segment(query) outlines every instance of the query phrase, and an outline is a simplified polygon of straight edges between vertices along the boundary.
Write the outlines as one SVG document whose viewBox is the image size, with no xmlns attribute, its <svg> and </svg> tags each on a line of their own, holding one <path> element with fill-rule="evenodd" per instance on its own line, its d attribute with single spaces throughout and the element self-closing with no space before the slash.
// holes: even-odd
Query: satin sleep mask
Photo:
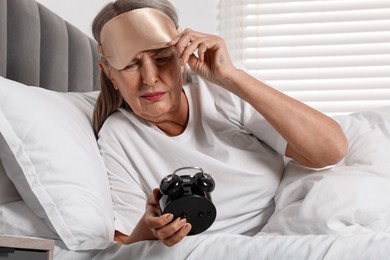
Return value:
<svg viewBox="0 0 390 260">
<path fill-rule="evenodd" d="M 125 68 L 134 58 L 139 53 L 143 51 L 168 47 L 168 44 L 178 33 L 174 23 L 166 14 L 158 10 L 151 8 L 142 8 L 127 12 L 115 17 L 107 22 L 103 27 L 101 33 L 101 45 L 99 45 L 99 50 L 102 56 L 106 58 L 111 66 L 118 70 Z"/>
</svg>

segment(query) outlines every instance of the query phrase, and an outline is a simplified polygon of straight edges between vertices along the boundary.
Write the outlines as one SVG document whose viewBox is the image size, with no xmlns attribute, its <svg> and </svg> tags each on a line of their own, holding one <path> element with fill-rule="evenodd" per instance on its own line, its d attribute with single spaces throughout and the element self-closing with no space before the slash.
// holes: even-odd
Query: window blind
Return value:
<svg viewBox="0 0 390 260">
<path fill-rule="evenodd" d="M 390 0 L 304 0 L 300 1 L 288 0 L 220 0 L 218 19 L 219 25 L 218 32 L 225 39 L 233 59 L 245 66 L 252 75 L 281 91 L 329 115 L 342 114 L 390 105 Z"/>
</svg>

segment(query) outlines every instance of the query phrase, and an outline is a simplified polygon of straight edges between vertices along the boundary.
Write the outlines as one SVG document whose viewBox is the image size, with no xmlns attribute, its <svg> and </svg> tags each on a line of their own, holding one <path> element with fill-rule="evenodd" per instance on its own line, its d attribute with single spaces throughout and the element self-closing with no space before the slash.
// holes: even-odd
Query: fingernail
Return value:
<svg viewBox="0 0 390 260">
<path fill-rule="evenodd" d="M 174 216 L 172 215 L 174 214 L 167 214 L 166 217 L 167 220 L 170 221 L 172 220 Z"/>
<path fill-rule="evenodd" d="M 187 223 L 185 226 L 186 231 L 187 230 L 190 230 L 192 228 L 191 224 Z"/>
</svg>

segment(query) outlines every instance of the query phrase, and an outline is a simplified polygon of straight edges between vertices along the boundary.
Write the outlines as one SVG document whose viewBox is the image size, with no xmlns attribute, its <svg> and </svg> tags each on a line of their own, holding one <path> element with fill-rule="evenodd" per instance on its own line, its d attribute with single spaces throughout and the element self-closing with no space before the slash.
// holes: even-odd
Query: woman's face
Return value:
<svg viewBox="0 0 390 260">
<path fill-rule="evenodd" d="M 184 67 L 180 66 L 175 47 L 168 47 L 163 49 L 151 50 L 142 52 L 135 57 L 124 69 L 118 70 L 112 69 L 110 77 L 115 88 L 121 95 L 131 108 L 135 114 L 153 123 L 157 124 L 165 121 L 174 120 L 181 114 L 187 105 L 182 89 L 183 80 L 182 75 Z"/>
</svg>

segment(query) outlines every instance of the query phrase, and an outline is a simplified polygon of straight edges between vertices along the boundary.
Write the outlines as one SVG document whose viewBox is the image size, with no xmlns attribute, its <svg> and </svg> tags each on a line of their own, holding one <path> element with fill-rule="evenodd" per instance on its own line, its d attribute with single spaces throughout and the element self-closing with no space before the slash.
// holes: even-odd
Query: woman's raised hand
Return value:
<svg viewBox="0 0 390 260">
<path fill-rule="evenodd" d="M 223 39 L 217 36 L 193 31 L 191 29 L 187 29 L 171 40 L 171 45 L 176 47 L 178 56 L 182 65 L 188 64 L 192 70 L 208 80 L 219 85 L 224 86 L 228 77 L 236 69 L 233 65 L 229 56 L 226 45 Z M 197 56 L 195 54 L 197 50 Z"/>
</svg>

